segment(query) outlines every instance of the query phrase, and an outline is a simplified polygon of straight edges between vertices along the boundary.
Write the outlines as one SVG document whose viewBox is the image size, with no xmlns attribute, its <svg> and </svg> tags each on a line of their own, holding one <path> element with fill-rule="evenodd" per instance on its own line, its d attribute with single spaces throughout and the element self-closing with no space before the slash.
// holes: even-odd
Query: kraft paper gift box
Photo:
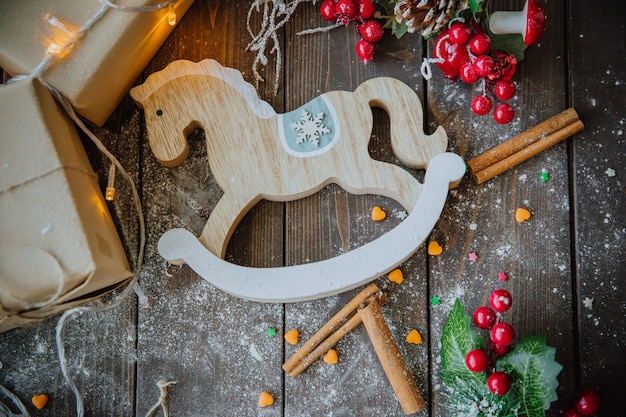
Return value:
<svg viewBox="0 0 626 417">
<path fill-rule="evenodd" d="M 101 193 L 97 177 L 93 171 L 74 125 L 55 101 L 48 89 L 38 79 L 27 79 L 0 88 L 0 332 L 43 320 L 71 307 L 85 303 L 122 284 L 132 276 L 124 250 Z"/>
<path fill-rule="evenodd" d="M 156 12 L 131 12 L 109 9 L 103 15 L 74 47 L 45 71 L 41 78 L 58 90 L 67 98 L 78 113 L 99 127 L 106 121 L 173 29 L 169 22 L 170 8 L 166 7 Z M 99 0 L 0 0 L 0 66 L 12 76 L 31 73 L 43 60 L 51 44 L 66 45 L 69 37 L 65 30 L 48 22 L 49 17 L 59 20 L 66 27 L 77 30 L 85 25 L 99 10 L 103 5 Z M 159 0 L 114 0 L 113 3 L 123 6 L 141 6 L 158 4 Z M 178 0 L 173 7 L 178 22 L 191 5 L 192 0 Z"/>
</svg>

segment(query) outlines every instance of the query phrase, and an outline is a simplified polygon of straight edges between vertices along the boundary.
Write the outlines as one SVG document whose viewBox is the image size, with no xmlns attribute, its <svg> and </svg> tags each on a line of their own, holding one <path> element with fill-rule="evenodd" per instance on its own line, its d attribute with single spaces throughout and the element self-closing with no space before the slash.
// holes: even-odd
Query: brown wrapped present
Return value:
<svg viewBox="0 0 626 417">
<path fill-rule="evenodd" d="M 74 125 L 61 109 L 45 86 L 36 79 L 28 79 L 0 88 L 0 199 L 0 332 L 47 318 L 69 308 L 89 301 L 125 282 L 132 276 L 125 253 L 99 187 L 96 175 L 93 171 Z"/>
</svg>

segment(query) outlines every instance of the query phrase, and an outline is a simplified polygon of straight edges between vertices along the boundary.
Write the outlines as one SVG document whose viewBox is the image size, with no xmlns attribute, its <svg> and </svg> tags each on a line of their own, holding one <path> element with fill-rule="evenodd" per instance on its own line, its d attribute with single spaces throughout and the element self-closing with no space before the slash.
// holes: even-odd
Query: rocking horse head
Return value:
<svg viewBox="0 0 626 417">
<path fill-rule="evenodd" d="M 145 83 L 130 90 L 130 96 L 144 109 L 148 136 L 151 148 L 155 156 L 164 166 L 171 167 L 177 166 L 187 158 L 189 150 L 186 138 L 192 131 L 200 126 L 184 103 L 185 99 L 196 100 L 198 105 L 208 105 L 199 97 L 193 97 L 194 91 L 180 91 L 181 81 L 190 81 L 196 77 L 200 78 L 210 76 L 216 79 L 221 80 L 236 90 L 241 97 L 246 100 L 250 108 L 258 117 L 269 118 L 276 115 L 274 109 L 266 102 L 258 98 L 255 88 L 244 80 L 240 72 L 234 69 L 224 67 L 214 60 L 206 60 L 196 63 L 184 60 L 179 60 L 173 62 L 163 70 L 150 75 Z M 199 88 L 194 93 L 201 94 L 211 94 Z M 193 88 L 193 83 L 186 82 L 182 83 Z M 192 97 L 184 97 L 185 93 Z"/>
</svg>

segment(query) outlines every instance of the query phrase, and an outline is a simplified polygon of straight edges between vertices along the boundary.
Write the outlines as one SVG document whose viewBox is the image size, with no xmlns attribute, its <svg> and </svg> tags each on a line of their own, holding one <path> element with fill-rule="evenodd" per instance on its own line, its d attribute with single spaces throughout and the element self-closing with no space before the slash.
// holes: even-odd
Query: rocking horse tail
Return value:
<svg viewBox="0 0 626 417">
<path fill-rule="evenodd" d="M 430 160 L 435 156 L 446 151 L 448 139 L 443 127 L 439 126 L 431 136 L 424 133 L 422 104 L 416 93 L 406 84 L 396 79 L 387 77 L 380 77 L 363 82 L 355 91 L 358 96 L 367 101 L 370 107 L 380 107 L 388 113 L 390 119 L 391 137 L 391 143 L 394 154 L 406 166 L 412 168 L 426 168 Z M 407 137 L 399 132 L 413 131 L 415 136 Z"/>
</svg>

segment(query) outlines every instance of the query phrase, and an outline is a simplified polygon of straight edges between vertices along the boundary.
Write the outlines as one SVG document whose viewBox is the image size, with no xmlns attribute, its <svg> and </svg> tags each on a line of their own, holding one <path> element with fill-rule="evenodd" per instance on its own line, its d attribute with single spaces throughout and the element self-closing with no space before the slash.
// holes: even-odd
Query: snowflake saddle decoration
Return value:
<svg viewBox="0 0 626 417">
<path fill-rule="evenodd" d="M 321 112 L 313 116 L 303 109 L 301 113 L 301 119 L 297 122 L 291 123 L 290 127 L 295 130 L 297 134 L 296 143 L 300 144 L 306 141 L 310 141 L 316 148 L 319 144 L 319 140 L 320 136 L 332 132 L 322 122 L 325 113 Z"/>
</svg>

